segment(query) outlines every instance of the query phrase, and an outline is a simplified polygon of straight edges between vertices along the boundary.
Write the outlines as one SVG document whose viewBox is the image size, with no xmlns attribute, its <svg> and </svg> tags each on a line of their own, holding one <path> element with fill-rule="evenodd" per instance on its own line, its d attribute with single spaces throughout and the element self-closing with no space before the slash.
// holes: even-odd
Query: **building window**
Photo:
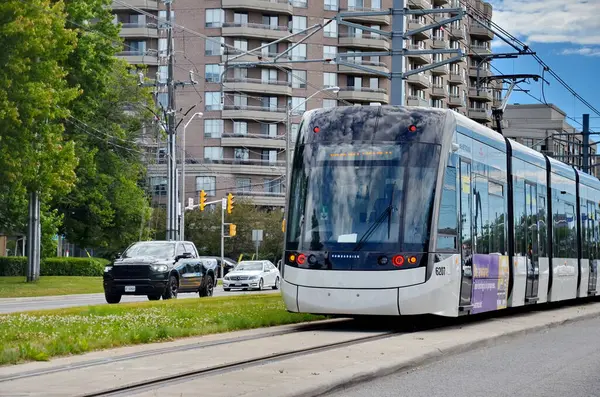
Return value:
<svg viewBox="0 0 600 397">
<path fill-rule="evenodd" d="M 333 11 L 338 11 L 338 0 L 324 0 L 324 10 Z"/>
<path fill-rule="evenodd" d="M 332 61 L 330 61 L 331 65 L 335 63 L 335 59 L 337 55 L 337 47 L 335 46 L 323 46 L 323 58 L 328 59 L 332 59 Z"/>
<path fill-rule="evenodd" d="M 370 78 L 369 81 L 369 88 L 372 89 L 378 89 L 379 87 L 379 79 L 377 78 Z"/>
<path fill-rule="evenodd" d="M 224 37 L 211 37 L 206 39 L 205 40 L 205 56 L 218 56 L 223 55 L 223 49 L 222 44 L 224 44 Z"/>
<path fill-rule="evenodd" d="M 239 193 L 247 193 L 251 192 L 251 179 L 249 178 L 237 178 L 236 181 L 236 191 Z"/>
<path fill-rule="evenodd" d="M 323 108 L 329 108 L 336 107 L 337 105 L 337 100 L 333 99 L 323 99 Z"/>
<path fill-rule="evenodd" d="M 221 108 L 221 93 L 219 92 L 205 92 L 205 110 L 210 111 L 220 110 Z"/>
<path fill-rule="evenodd" d="M 249 149 L 245 148 L 235 148 L 234 151 L 234 159 L 237 161 L 245 161 L 249 160 Z"/>
<path fill-rule="evenodd" d="M 300 97 L 292 97 L 292 101 L 291 108 L 293 110 L 292 114 L 298 115 L 304 113 L 306 110 L 306 98 Z"/>
<path fill-rule="evenodd" d="M 167 16 L 166 11 L 167 10 L 160 10 L 158 16 L 159 17 L 158 24 L 158 28 L 160 29 L 164 29 L 168 27 L 168 23 L 166 21 Z M 175 11 L 171 10 L 171 23 L 174 24 L 175 22 Z"/>
<path fill-rule="evenodd" d="M 196 177 L 196 191 L 204 190 L 208 196 L 216 196 L 216 177 L 203 176 L 201 177 Z"/>
<path fill-rule="evenodd" d="M 381 0 L 371 0 L 371 9 L 374 10 L 380 10 L 381 8 Z"/>
<path fill-rule="evenodd" d="M 270 124 L 262 123 L 261 126 L 261 134 L 273 138 L 277 136 L 277 124 Z"/>
<path fill-rule="evenodd" d="M 223 119 L 204 119 L 204 136 L 207 138 L 221 138 L 223 130 Z"/>
<path fill-rule="evenodd" d="M 234 95 L 234 106 L 243 108 L 247 107 L 248 103 L 248 96 L 245 94 L 238 94 Z"/>
<path fill-rule="evenodd" d="M 204 147 L 204 157 L 206 160 L 215 161 L 222 160 L 223 156 L 223 148 L 221 147 Z"/>
<path fill-rule="evenodd" d="M 234 40 L 234 47 L 239 50 L 244 51 L 248 51 L 248 40 L 244 39 L 238 39 Z"/>
<path fill-rule="evenodd" d="M 158 43 L 158 53 L 159 57 L 165 57 L 169 54 L 167 54 L 168 46 L 167 39 L 165 38 L 159 38 Z"/>
<path fill-rule="evenodd" d="M 323 84 L 325 88 L 329 87 L 333 87 L 337 86 L 337 73 L 324 72 L 323 75 Z"/>
<path fill-rule="evenodd" d="M 234 16 L 234 24 L 237 26 L 246 26 L 248 23 L 248 14 L 246 13 L 235 13 Z"/>
<path fill-rule="evenodd" d="M 291 73 L 292 88 L 306 88 L 307 72 L 304 70 L 293 70 Z"/>
<path fill-rule="evenodd" d="M 292 60 L 305 60 L 307 56 L 307 49 L 306 44 L 303 43 L 298 45 L 291 50 L 291 54 Z"/>
<path fill-rule="evenodd" d="M 168 74 L 168 66 L 166 66 L 162 65 L 158 67 L 158 77 L 159 83 L 163 84 L 167 82 Z"/>
<path fill-rule="evenodd" d="M 307 8 L 308 6 L 308 0 L 291 0 L 291 5 L 292 3 L 293 7 L 302 8 Z"/>
<path fill-rule="evenodd" d="M 281 183 L 281 179 L 264 179 L 264 187 L 265 193 L 270 194 L 279 194 L 282 192 Z"/>
<path fill-rule="evenodd" d="M 299 124 L 295 123 L 294 122 L 291 126 L 291 136 L 292 142 L 295 142 L 297 139 L 299 131 Z"/>
<path fill-rule="evenodd" d="M 220 9 L 206 9 L 206 18 L 205 27 L 210 28 L 217 28 L 221 27 L 225 19 L 225 15 L 224 10 Z"/>
<path fill-rule="evenodd" d="M 237 135 L 247 135 L 248 124 L 245 122 L 234 121 L 233 125 L 234 127 L 234 134 Z"/>
<path fill-rule="evenodd" d="M 336 20 L 332 20 L 331 22 L 324 26 L 324 37 L 334 38 L 338 36 L 337 22 Z M 328 21 L 326 18 L 323 23 L 327 23 Z"/>
<path fill-rule="evenodd" d="M 277 159 L 277 150 L 267 149 L 263 149 L 261 155 L 261 160 L 264 162 L 269 162 L 267 163 L 272 164 L 276 163 Z"/>
<path fill-rule="evenodd" d="M 293 16 L 292 19 L 292 33 L 297 33 L 307 29 L 307 17 L 305 16 Z"/>
<path fill-rule="evenodd" d="M 206 65 L 205 66 L 205 80 L 206 82 L 215 83 L 219 83 L 221 78 L 221 74 L 223 71 L 223 66 L 216 64 L 208 64 Z"/>
<path fill-rule="evenodd" d="M 167 178 L 163 177 L 152 177 L 151 180 L 151 184 L 152 190 L 154 195 L 158 195 L 161 196 L 166 195 L 167 191 Z"/>
<path fill-rule="evenodd" d="M 163 109 L 167 109 L 169 106 L 169 100 L 168 93 L 158 93 L 157 96 L 157 100 L 160 105 Z"/>
</svg>

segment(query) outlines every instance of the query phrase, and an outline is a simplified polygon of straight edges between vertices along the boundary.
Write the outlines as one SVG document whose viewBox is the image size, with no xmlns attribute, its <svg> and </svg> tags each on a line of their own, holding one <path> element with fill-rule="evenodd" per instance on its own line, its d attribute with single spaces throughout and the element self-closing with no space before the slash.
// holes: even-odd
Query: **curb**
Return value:
<svg viewBox="0 0 600 397">
<path fill-rule="evenodd" d="M 557 320 L 552 320 L 544 324 L 531 326 L 497 335 L 487 337 L 469 342 L 461 342 L 454 346 L 427 353 L 415 358 L 408 359 L 404 359 L 399 358 L 397 362 L 375 370 L 363 371 L 348 375 L 343 375 L 329 384 L 309 386 L 302 390 L 282 394 L 281 397 L 319 397 L 324 396 L 329 393 L 336 392 L 363 383 L 393 374 L 401 371 L 405 371 L 420 366 L 432 363 L 444 358 L 482 348 L 491 347 L 514 338 L 547 329 L 555 328 L 560 326 L 593 318 L 600 317 L 600 309 L 593 312 L 578 314 L 570 318 Z"/>
</svg>

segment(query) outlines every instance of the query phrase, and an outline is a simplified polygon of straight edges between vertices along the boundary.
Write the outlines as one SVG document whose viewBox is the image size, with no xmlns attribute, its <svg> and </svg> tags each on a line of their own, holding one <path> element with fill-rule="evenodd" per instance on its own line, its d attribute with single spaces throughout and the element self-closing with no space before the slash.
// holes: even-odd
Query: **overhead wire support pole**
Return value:
<svg viewBox="0 0 600 397">
<path fill-rule="evenodd" d="M 168 134 L 167 157 L 168 161 L 167 172 L 167 188 L 168 192 L 167 205 L 167 221 L 166 240 L 176 240 L 175 220 L 177 219 L 176 208 L 177 208 L 176 177 L 175 126 L 175 110 L 176 104 L 174 92 L 174 49 L 172 19 L 171 20 L 172 8 L 172 0 L 164 0 L 166 7 L 166 27 L 168 32 L 167 39 L 168 72 L 167 81 L 167 85 L 169 102 L 167 111 L 168 123 L 167 121 L 168 129 L 167 134 Z"/>
<path fill-rule="evenodd" d="M 589 141 L 590 131 L 589 124 L 589 120 L 590 114 L 583 114 L 583 127 L 582 131 L 583 139 L 583 168 L 582 166 L 584 172 L 588 173 L 590 172 Z"/>
</svg>

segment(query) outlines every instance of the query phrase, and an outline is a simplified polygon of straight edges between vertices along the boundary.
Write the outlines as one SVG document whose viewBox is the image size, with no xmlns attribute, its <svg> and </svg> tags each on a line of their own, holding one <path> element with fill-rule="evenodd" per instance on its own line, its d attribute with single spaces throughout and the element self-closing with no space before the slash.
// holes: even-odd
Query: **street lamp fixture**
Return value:
<svg viewBox="0 0 600 397">
<path fill-rule="evenodd" d="M 185 223 L 185 210 L 186 206 L 185 199 L 185 174 L 186 152 L 185 146 L 186 138 L 186 129 L 188 126 L 196 117 L 200 118 L 204 117 L 202 112 L 195 112 L 192 116 L 184 125 L 181 144 L 182 146 L 182 153 L 181 157 L 182 161 L 181 168 L 180 196 L 180 207 L 181 209 L 179 230 L 180 228 L 180 240 L 183 241 L 184 239 Z"/>
</svg>

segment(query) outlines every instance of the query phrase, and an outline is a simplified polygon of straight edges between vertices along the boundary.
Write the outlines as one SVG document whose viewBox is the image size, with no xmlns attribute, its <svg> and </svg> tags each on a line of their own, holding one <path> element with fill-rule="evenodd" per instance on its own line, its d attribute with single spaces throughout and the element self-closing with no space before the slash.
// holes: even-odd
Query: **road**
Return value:
<svg viewBox="0 0 600 397">
<path fill-rule="evenodd" d="M 97 294 L 84 294 L 76 295 L 54 296 L 23 298 L 8 298 L 0 299 L 0 313 L 6 313 L 50 309 L 63 308 L 79 306 L 106 304 L 105 298 L 102 292 Z M 244 294 L 269 293 L 278 293 L 281 291 L 276 291 L 269 288 L 262 291 L 243 291 L 235 290 L 228 292 L 224 292 L 220 284 L 214 291 L 214 296 L 228 296 Z M 123 296 L 121 302 L 133 302 L 148 301 L 147 296 Z M 177 299 L 187 299 L 192 298 L 199 299 L 198 294 L 194 293 L 180 293 Z"/>
<path fill-rule="evenodd" d="M 477 350 L 450 357 L 444 360 L 421 367 L 411 371 L 406 371 L 332 393 L 327 397 L 386 397 L 408 396 L 415 397 L 480 396 L 493 397 L 524 396 L 533 397 L 600 396 L 600 378 L 597 371 L 600 366 L 600 319 L 596 318 L 566 325 L 513 339 L 496 346 Z"/>
</svg>

